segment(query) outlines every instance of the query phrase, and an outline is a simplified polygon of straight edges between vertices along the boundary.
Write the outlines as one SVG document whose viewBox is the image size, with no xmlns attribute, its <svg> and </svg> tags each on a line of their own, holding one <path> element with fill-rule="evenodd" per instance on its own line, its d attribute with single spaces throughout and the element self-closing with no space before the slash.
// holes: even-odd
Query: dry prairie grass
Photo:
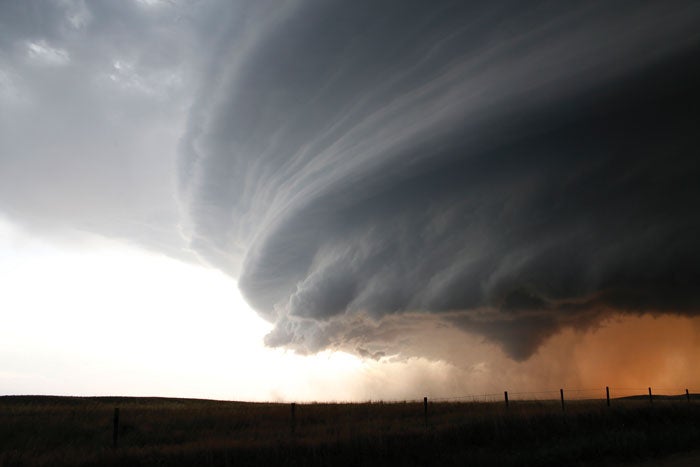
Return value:
<svg viewBox="0 0 700 467">
<path fill-rule="evenodd" d="M 0 397 L 0 466 L 185 465 L 221 466 L 242 465 L 349 465 L 538 465 L 543 466 L 596 464 L 604 461 L 637 460 L 696 448 L 700 443 L 700 404 L 661 399 L 652 406 L 643 400 L 615 400 L 610 409 L 600 400 L 569 402 L 563 414 L 558 401 L 516 401 L 507 410 L 502 403 L 431 403 L 426 428 L 422 402 L 342 404 L 297 404 L 293 431 L 290 404 L 228 402 L 185 399 L 137 398 L 74 398 L 31 396 Z M 120 407 L 119 448 L 112 447 L 113 410 Z"/>
</svg>

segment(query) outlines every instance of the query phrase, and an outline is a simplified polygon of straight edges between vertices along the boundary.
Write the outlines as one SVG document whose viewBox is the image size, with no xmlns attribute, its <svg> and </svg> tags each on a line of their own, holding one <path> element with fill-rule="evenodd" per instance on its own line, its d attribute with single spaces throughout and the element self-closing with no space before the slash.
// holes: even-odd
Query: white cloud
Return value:
<svg viewBox="0 0 700 467">
<path fill-rule="evenodd" d="M 65 49 L 54 47 L 43 40 L 39 40 L 37 41 L 28 41 L 26 46 L 29 59 L 40 64 L 50 66 L 60 66 L 68 64 L 70 61 L 69 53 Z"/>
<path fill-rule="evenodd" d="M 156 69 L 147 71 L 138 69 L 133 63 L 125 60 L 117 59 L 112 62 L 111 69 L 105 74 L 109 81 L 123 91 L 130 93 L 135 93 L 160 98 L 166 97 L 183 85 L 183 79 L 181 71 L 177 69 Z"/>
<path fill-rule="evenodd" d="M 140 6 L 147 8 L 152 8 L 164 6 L 165 4 L 169 3 L 171 3 L 166 0 L 135 0 L 135 3 L 139 5 Z"/>
</svg>

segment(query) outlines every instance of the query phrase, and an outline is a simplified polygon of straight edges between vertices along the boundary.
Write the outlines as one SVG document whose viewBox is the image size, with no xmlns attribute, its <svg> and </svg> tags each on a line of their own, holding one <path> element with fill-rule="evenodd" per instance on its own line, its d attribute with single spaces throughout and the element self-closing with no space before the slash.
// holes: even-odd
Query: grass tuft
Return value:
<svg viewBox="0 0 700 467">
<path fill-rule="evenodd" d="M 77 466 L 164 466 L 197 465 L 210 466 L 261 465 L 308 466 L 437 465 L 530 466 L 595 465 L 605 462 L 634 461 L 694 449 L 700 444 L 700 404 L 660 396 L 652 405 L 642 399 L 616 399 L 610 409 L 600 400 L 569 402 L 563 414 L 557 402 L 514 401 L 508 410 L 500 403 L 430 403 L 427 429 L 421 403 L 297 404 L 293 433 L 289 404 L 228 402 L 188 399 L 144 398 L 81 398 L 30 396 L 0 396 L 0 467 Z M 120 407 L 119 448 L 112 448 L 113 411 Z"/>
</svg>

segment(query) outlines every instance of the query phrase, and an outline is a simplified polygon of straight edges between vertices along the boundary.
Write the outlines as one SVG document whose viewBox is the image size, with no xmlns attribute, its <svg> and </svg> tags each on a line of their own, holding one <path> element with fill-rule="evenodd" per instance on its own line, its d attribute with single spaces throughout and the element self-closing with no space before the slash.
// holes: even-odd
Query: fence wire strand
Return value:
<svg viewBox="0 0 700 467">
<path fill-rule="evenodd" d="M 560 400 L 561 394 L 559 390 L 563 390 L 564 399 L 568 401 L 606 399 L 606 386 L 597 388 L 566 388 L 538 391 L 506 391 L 496 393 L 466 394 L 450 396 L 427 396 L 429 402 L 493 402 L 504 401 L 506 392 L 508 396 L 509 402 Z M 638 396 L 648 396 L 649 387 L 624 387 L 608 386 L 611 399 Z M 694 395 L 698 393 L 697 389 L 674 387 L 651 387 L 653 397 L 686 397 L 686 389 L 689 395 Z M 382 402 L 398 402 L 423 403 L 423 398 L 407 400 L 391 400 Z"/>
</svg>

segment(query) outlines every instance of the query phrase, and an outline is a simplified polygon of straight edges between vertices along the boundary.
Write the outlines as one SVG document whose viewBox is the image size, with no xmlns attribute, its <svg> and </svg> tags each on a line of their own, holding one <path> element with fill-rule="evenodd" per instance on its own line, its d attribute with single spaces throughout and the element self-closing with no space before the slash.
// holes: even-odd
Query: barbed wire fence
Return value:
<svg viewBox="0 0 700 467">
<path fill-rule="evenodd" d="M 468 394 L 448 396 L 425 396 L 415 399 L 373 400 L 368 401 L 364 404 L 414 404 L 422 408 L 415 411 L 421 410 L 426 430 L 430 427 L 431 406 L 433 403 L 437 407 L 457 404 L 482 406 L 487 409 L 496 408 L 508 411 L 515 407 L 533 407 L 540 410 L 544 407 L 549 407 L 554 411 L 559 404 L 564 414 L 570 406 L 590 407 L 590 403 L 599 403 L 600 407 L 623 406 L 628 403 L 653 405 L 666 404 L 691 404 L 700 399 L 700 388 L 664 387 L 635 387 L 607 386 L 588 388 L 564 388 L 540 391 L 522 391 Z M 292 402 L 289 406 L 289 428 L 291 436 L 297 435 L 297 421 L 298 413 L 304 410 L 304 405 L 313 405 L 319 403 L 300 403 Z M 120 409 L 115 406 L 113 421 L 113 447 L 117 448 L 119 444 L 120 418 Z"/>
<path fill-rule="evenodd" d="M 588 401 L 601 400 L 605 401 L 608 395 L 611 400 L 631 398 L 648 398 L 651 389 L 652 400 L 687 400 L 689 395 L 700 398 L 700 389 L 668 386 L 664 387 L 632 387 L 608 386 L 606 387 L 574 388 L 565 388 L 537 391 L 507 391 L 495 393 L 481 393 L 447 396 L 426 396 L 430 402 L 441 403 L 479 403 L 504 402 L 507 396 L 509 402 L 552 401 L 559 401 L 564 394 L 566 401 Z M 381 399 L 367 402 L 384 403 L 421 403 L 424 398 L 414 399 Z"/>
</svg>

